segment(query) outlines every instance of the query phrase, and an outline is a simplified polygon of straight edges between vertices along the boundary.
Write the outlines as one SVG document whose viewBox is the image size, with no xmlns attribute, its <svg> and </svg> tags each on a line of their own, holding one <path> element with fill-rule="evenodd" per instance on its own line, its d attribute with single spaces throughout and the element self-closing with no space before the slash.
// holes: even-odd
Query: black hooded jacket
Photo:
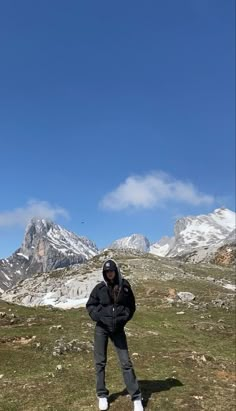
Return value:
<svg viewBox="0 0 236 411">
<path fill-rule="evenodd" d="M 92 291 L 86 305 L 86 308 L 92 320 L 96 322 L 101 326 L 105 328 L 110 332 L 113 333 L 123 329 L 125 325 L 132 317 L 135 311 L 135 298 L 128 280 L 123 279 L 117 266 L 114 260 L 107 260 L 103 266 L 103 273 L 104 281 L 96 285 Z M 106 265 L 109 261 L 114 268 L 116 275 L 114 282 L 110 284 L 106 276 L 105 269 Z"/>
</svg>

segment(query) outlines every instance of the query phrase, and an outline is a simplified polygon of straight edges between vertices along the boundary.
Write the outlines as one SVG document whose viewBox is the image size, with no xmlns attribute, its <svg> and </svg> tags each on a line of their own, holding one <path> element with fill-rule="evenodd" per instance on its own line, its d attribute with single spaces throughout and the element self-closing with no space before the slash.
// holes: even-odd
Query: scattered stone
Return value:
<svg viewBox="0 0 236 411">
<path fill-rule="evenodd" d="M 155 294 L 157 291 L 155 287 L 150 287 L 146 292 L 146 296 L 149 296 Z"/>
<path fill-rule="evenodd" d="M 0 374 L 0 379 L 2 379 L 4 375 L 5 374 Z"/>
<path fill-rule="evenodd" d="M 52 331 L 54 329 L 63 330 L 63 327 L 60 325 L 52 325 L 54 326 L 50 326 L 49 331 Z"/>
<path fill-rule="evenodd" d="M 182 302 L 189 302 L 195 300 L 195 295 L 190 292 L 179 292 L 178 291 L 177 296 L 181 301 Z"/>
<path fill-rule="evenodd" d="M 177 315 L 182 315 L 186 313 L 183 311 L 179 311 L 181 312 L 176 312 Z"/>
<path fill-rule="evenodd" d="M 171 325 L 165 322 L 164 321 L 162 325 L 164 326 L 162 327 L 169 328 L 171 327 Z"/>
<path fill-rule="evenodd" d="M 2 318 L 6 316 L 6 312 L 0 312 L 0 317 Z"/>
<path fill-rule="evenodd" d="M 92 350 L 94 349 L 93 344 L 90 342 L 83 342 L 76 339 L 70 340 L 72 341 L 67 342 L 64 340 L 64 336 L 60 339 L 55 341 L 55 345 L 53 349 L 52 355 L 55 356 L 64 354 L 67 352 L 78 352 L 85 351 L 88 353 Z"/>
<path fill-rule="evenodd" d="M 206 279 L 208 281 L 215 282 L 216 281 L 215 278 L 211 277 L 212 276 L 207 276 Z"/>
<path fill-rule="evenodd" d="M 205 355 L 203 355 L 199 358 L 204 362 L 207 362 Z"/>
<path fill-rule="evenodd" d="M 57 371 L 61 371 L 63 368 L 61 364 L 60 364 L 56 366 L 56 369 Z"/>
<path fill-rule="evenodd" d="M 169 288 L 168 291 L 168 298 L 175 299 L 176 297 L 176 289 L 172 288 Z"/>
<path fill-rule="evenodd" d="M 160 334 L 158 332 L 152 331 L 147 331 L 148 334 L 154 335 L 158 336 Z"/>
<path fill-rule="evenodd" d="M 176 301 L 172 298 L 166 297 L 166 302 L 170 304 L 172 304 Z"/>
<path fill-rule="evenodd" d="M 35 321 L 36 319 L 36 317 L 31 317 L 27 319 L 26 322 L 29 323 L 32 321 Z"/>
<path fill-rule="evenodd" d="M 217 300 L 212 300 L 213 305 L 220 307 L 223 307 L 225 305 L 225 301 L 224 301 L 221 299 L 215 299 Z"/>
</svg>

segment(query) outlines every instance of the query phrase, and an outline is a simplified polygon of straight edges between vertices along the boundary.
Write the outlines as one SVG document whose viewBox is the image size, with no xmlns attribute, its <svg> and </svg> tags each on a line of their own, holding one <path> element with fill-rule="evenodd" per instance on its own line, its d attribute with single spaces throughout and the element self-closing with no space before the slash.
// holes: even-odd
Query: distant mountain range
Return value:
<svg viewBox="0 0 236 411">
<path fill-rule="evenodd" d="M 164 237 L 159 241 L 151 245 L 149 241 L 145 236 L 138 234 L 134 234 L 129 237 L 125 237 L 117 240 L 110 245 L 110 248 L 119 249 L 124 249 L 129 248 L 145 252 L 149 252 L 158 256 L 167 257 L 177 257 L 190 262 L 204 262 L 202 261 L 215 262 L 214 258 L 217 251 L 225 246 L 232 246 L 231 260 L 233 261 L 235 257 L 236 233 L 235 235 L 236 217 L 235 212 L 224 208 L 220 208 L 207 215 L 191 216 L 182 218 L 177 221 L 174 228 L 174 237 Z"/>
<path fill-rule="evenodd" d="M 148 238 L 141 234 L 135 234 L 114 241 L 108 248 L 124 250 L 129 249 L 144 253 L 150 253 L 162 257 L 179 258 L 185 261 L 194 262 L 211 262 L 221 264 L 231 264 L 235 262 L 236 254 L 236 214 L 232 211 L 224 208 L 220 208 L 207 215 L 183 217 L 176 222 L 173 237 L 165 237 L 151 245 Z M 84 237 L 80 237 L 73 233 L 48 220 L 33 218 L 27 226 L 22 246 L 8 258 L 0 260 L 0 292 L 10 288 L 20 280 L 32 277 L 33 274 L 49 272 L 56 269 L 83 263 L 100 253 L 94 242 Z"/>
</svg>

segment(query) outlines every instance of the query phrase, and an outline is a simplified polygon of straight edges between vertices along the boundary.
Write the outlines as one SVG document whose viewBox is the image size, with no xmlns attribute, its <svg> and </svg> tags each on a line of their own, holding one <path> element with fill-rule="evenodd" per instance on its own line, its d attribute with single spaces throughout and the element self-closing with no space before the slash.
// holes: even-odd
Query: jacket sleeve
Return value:
<svg viewBox="0 0 236 411">
<path fill-rule="evenodd" d="M 132 318 L 136 310 L 136 308 L 135 297 L 131 287 L 130 283 L 126 280 L 129 287 L 129 302 L 128 306 L 130 313 L 128 319 L 128 321 Z"/>
<path fill-rule="evenodd" d="M 131 287 L 130 285 L 130 297 L 129 306 L 130 310 L 129 321 L 132 318 L 136 310 L 135 297 Z"/>
<path fill-rule="evenodd" d="M 99 301 L 97 293 L 97 285 L 92 291 L 88 300 L 86 304 L 86 308 L 92 320 L 97 322 L 98 321 L 100 320 L 100 316 L 99 313 L 102 308 L 102 306 Z"/>
</svg>

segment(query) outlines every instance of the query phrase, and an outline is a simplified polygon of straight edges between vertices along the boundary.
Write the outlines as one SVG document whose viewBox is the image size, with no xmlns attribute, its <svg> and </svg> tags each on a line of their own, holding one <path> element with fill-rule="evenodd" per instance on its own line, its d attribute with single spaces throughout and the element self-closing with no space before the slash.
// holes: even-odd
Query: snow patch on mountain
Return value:
<svg viewBox="0 0 236 411">
<path fill-rule="evenodd" d="M 112 243 L 109 248 L 116 249 L 131 249 L 140 251 L 144 253 L 146 253 L 149 251 L 150 243 L 148 239 L 144 235 L 140 234 L 132 234 L 132 235 L 128 237 L 124 237 L 117 240 Z"/>
<path fill-rule="evenodd" d="M 121 238 L 115 241 L 111 244 L 109 248 L 114 249 L 130 249 L 137 250 L 144 253 L 149 252 L 150 247 L 150 243 L 148 239 L 144 235 L 138 234 L 133 234 L 130 236 Z"/>
<path fill-rule="evenodd" d="M 164 237 L 158 242 L 154 243 L 150 245 L 150 250 L 148 251 L 152 254 L 163 257 L 166 256 L 172 247 L 174 243 L 175 239 L 174 237 Z"/>
<path fill-rule="evenodd" d="M 199 248 L 214 246 L 227 238 L 235 228 L 235 213 L 227 209 L 222 208 L 220 209 L 216 209 L 214 212 L 207 215 L 202 215 L 194 217 L 185 217 L 178 220 L 175 225 L 175 241 L 173 246 L 167 255 L 171 257 L 187 253 L 195 250 Z"/>
</svg>

